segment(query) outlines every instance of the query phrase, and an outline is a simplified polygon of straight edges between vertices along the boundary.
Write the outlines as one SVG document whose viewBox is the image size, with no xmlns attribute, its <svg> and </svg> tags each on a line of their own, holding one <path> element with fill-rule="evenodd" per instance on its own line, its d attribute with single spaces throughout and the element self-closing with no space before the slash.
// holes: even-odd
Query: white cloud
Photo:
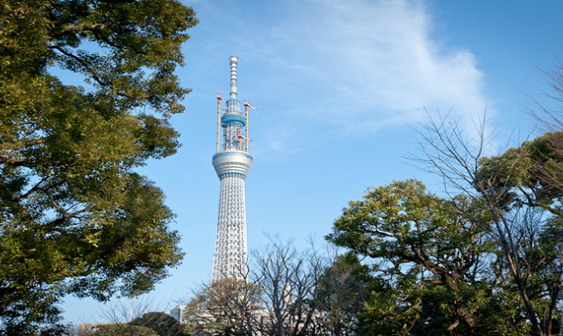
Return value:
<svg viewBox="0 0 563 336">
<path fill-rule="evenodd" d="M 262 41 L 267 47 L 262 50 L 261 57 L 266 57 L 280 69 L 279 87 L 283 86 L 289 97 L 294 96 L 300 101 L 300 111 L 309 117 L 346 126 L 345 130 L 353 132 L 376 129 L 382 126 L 410 123 L 422 120 L 423 109 L 446 111 L 453 107 L 455 114 L 472 118 L 483 112 L 486 106 L 486 99 L 482 93 L 483 75 L 476 67 L 474 55 L 469 50 L 451 49 L 432 40 L 432 21 L 422 1 L 392 0 L 310 0 L 295 2 L 290 8 L 287 19 L 282 25 L 272 28 L 267 42 Z"/>
</svg>

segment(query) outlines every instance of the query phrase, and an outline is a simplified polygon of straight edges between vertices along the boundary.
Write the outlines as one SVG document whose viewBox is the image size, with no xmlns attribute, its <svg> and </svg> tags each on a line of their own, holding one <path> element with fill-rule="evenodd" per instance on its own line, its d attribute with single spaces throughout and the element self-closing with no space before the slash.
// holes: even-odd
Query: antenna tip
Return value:
<svg viewBox="0 0 563 336">
<path fill-rule="evenodd" d="M 233 63 L 238 63 L 238 57 L 236 56 L 232 56 L 230 57 L 229 58 L 230 62 Z"/>
</svg>

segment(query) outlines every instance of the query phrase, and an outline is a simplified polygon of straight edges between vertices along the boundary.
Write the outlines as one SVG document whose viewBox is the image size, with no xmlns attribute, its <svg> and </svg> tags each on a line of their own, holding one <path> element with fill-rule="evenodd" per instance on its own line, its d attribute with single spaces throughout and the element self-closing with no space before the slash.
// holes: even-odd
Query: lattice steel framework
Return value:
<svg viewBox="0 0 563 336">
<path fill-rule="evenodd" d="M 224 113 L 220 117 L 220 125 L 223 129 L 223 144 L 220 151 L 218 142 L 218 151 L 213 157 L 213 165 L 221 182 L 221 188 L 217 231 L 212 276 L 212 282 L 227 277 L 241 278 L 247 271 L 247 253 L 246 230 L 245 197 L 244 182 L 253 162 L 253 158 L 249 153 L 242 150 L 242 141 L 247 134 L 243 129 L 247 122 L 240 109 L 240 103 L 237 99 L 236 73 L 238 60 L 236 56 L 230 57 L 231 73 L 230 98 L 226 103 L 227 107 Z M 221 100 L 219 95 L 219 108 Z"/>
</svg>

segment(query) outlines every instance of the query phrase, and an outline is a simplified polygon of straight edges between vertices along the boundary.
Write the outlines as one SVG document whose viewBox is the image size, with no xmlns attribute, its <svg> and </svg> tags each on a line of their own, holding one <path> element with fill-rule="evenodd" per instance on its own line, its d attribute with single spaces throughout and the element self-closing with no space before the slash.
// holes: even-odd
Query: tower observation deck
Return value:
<svg viewBox="0 0 563 336">
<path fill-rule="evenodd" d="M 253 162 L 253 158 L 248 152 L 248 111 L 249 105 L 245 102 L 245 112 L 241 111 L 241 104 L 237 97 L 237 71 L 238 57 L 230 56 L 230 91 L 229 98 L 226 102 L 226 109 L 222 109 L 222 99 L 219 93 L 217 96 L 218 102 L 217 150 L 212 159 L 213 165 L 221 182 L 218 223 L 211 282 L 227 277 L 241 278 L 247 271 L 247 250 L 245 200 L 244 182 Z M 223 140 L 221 143 L 221 132 Z"/>
</svg>

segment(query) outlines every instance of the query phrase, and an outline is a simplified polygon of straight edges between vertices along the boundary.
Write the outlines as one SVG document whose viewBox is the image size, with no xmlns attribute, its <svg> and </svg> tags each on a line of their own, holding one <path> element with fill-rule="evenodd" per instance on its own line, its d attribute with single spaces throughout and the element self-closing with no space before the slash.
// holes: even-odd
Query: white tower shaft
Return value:
<svg viewBox="0 0 563 336">
<path fill-rule="evenodd" d="M 212 274 L 212 282 L 225 277 L 231 277 L 240 278 L 247 273 L 247 254 L 246 231 L 245 201 L 244 188 L 244 179 L 238 176 L 226 176 L 221 181 L 221 189 L 219 209 L 219 215 L 214 260 L 214 266 Z"/>
</svg>

